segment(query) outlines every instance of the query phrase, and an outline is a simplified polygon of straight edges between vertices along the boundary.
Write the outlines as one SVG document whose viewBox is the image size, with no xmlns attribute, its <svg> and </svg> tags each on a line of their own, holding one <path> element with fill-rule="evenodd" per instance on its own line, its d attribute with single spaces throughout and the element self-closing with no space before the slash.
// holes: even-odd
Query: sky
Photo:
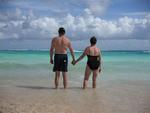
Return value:
<svg viewBox="0 0 150 113">
<path fill-rule="evenodd" d="M 150 0 L 0 0 L 0 50 L 17 49 L 49 49 L 52 38 L 58 35 L 58 28 L 63 26 L 66 30 L 66 36 L 70 39 L 75 50 L 82 50 L 91 43 L 89 43 L 90 37 L 94 36 L 98 39 L 97 46 L 104 50 L 150 50 Z"/>
</svg>

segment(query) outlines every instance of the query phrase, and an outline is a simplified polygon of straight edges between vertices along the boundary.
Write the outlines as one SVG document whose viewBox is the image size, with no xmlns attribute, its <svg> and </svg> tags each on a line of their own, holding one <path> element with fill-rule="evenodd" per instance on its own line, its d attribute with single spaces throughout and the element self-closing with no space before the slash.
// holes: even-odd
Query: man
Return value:
<svg viewBox="0 0 150 113">
<path fill-rule="evenodd" d="M 59 84 L 60 72 L 62 72 L 63 77 L 63 81 L 64 89 L 68 88 L 67 87 L 67 76 L 68 66 L 68 62 L 67 49 L 69 48 L 73 61 L 75 61 L 73 49 L 70 41 L 65 35 L 65 29 L 61 27 L 61 29 L 60 27 L 58 31 L 59 35 L 59 36 L 53 38 L 51 43 L 50 54 L 50 63 L 52 64 L 54 63 L 53 71 L 55 72 L 55 88 L 57 89 Z M 55 53 L 54 58 L 54 62 L 53 59 L 53 52 Z"/>
</svg>

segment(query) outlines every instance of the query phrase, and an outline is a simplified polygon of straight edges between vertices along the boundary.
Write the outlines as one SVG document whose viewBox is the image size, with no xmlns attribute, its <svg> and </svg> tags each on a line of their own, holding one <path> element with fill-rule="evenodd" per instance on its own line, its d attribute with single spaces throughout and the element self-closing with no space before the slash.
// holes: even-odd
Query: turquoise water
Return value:
<svg viewBox="0 0 150 113">
<path fill-rule="evenodd" d="M 118 80 L 116 79 L 122 80 L 126 79 L 131 80 L 150 80 L 150 52 L 146 51 L 106 51 L 102 52 L 102 72 L 100 75 L 101 77 L 97 80 Z M 44 77 L 47 77 L 55 75 L 52 71 L 52 69 L 53 65 L 49 64 L 49 51 L 0 51 L 0 79 L 2 80 L 11 79 L 26 78 L 30 79 L 31 78 L 33 79 L 38 77 L 44 79 Z M 77 81 L 83 79 L 86 62 L 87 58 L 86 57 L 76 65 L 74 66 L 70 64 L 71 60 L 71 57 L 69 53 L 69 75 L 71 80 L 75 79 Z M 75 52 L 75 57 L 78 58 L 82 53 L 83 52 Z"/>
</svg>

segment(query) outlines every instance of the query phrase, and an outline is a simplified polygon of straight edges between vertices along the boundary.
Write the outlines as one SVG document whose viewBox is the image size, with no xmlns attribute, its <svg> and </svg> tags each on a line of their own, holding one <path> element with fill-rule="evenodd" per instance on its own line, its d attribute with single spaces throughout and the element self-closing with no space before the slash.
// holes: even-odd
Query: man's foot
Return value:
<svg viewBox="0 0 150 113">
<path fill-rule="evenodd" d="M 96 87 L 93 87 L 93 89 L 96 89 Z"/>
<path fill-rule="evenodd" d="M 64 89 L 67 89 L 67 86 L 64 86 Z"/>
<path fill-rule="evenodd" d="M 86 87 L 84 86 L 81 88 L 86 89 Z"/>
<path fill-rule="evenodd" d="M 55 89 L 58 89 L 58 86 L 55 86 Z"/>
</svg>

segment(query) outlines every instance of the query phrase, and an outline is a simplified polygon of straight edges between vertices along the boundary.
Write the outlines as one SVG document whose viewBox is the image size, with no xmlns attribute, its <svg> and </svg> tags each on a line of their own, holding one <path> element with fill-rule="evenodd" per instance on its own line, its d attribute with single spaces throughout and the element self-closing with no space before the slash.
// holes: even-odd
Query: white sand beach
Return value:
<svg viewBox="0 0 150 113">
<path fill-rule="evenodd" d="M 89 84 L 89 88 L 88 88 L 84 90 L 81 88 L 80 84 L 73 84 L 68 87 L 69 88 L 65 90 L 61 87 L 58 89 L 54 89 L 48 82 L 40 84 L 37 82 L 26 82 L 29 84 L 17 82 L 13 83 L 12 84 L 9 80 L 6 84 L 1 82 L 0 87 L 0 113 L 150 113 L 150 82 L 148 81 L 127 81 L 123 80 L 125 81 L 102 81 L 99 83 L 97 88 L 95 89 L 90 88 L 90 82 Z M 68 83 L 71 84 L 71 82 Z"/>
</svg>

